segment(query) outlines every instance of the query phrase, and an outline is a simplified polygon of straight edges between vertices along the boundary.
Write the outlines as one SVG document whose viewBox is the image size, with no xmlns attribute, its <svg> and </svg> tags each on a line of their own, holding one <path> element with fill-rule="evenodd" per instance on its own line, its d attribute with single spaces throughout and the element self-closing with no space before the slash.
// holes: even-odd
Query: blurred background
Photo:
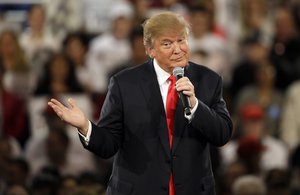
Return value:
<svg viewBox="0 0 300 195">
<path fill-rule="evenodd" d="M 112 75 L 125 68 L 138 65 L 147 60 L 143 44 L 143 30 L 141 24 L 151 16 L 165 10 L 173 11 L 183 15 L 191 25 L 189 40 L 192 61 L 206 66 L 223 76 L 224 87 L 223 94 L 234 123 L 234 132 L 232 140 L 221 148 L 211 147 L 211 159 L 216 182 L 217 194 L 224 195 L 293 195 L 300 194 L 300 18 L 300 0 L 129 0 L 0 0 L 0 194 L 39 195 L 105 194 L 105 190 L 112 167 L 112 159 L 101 159 L 84 150 L 78 138 L 77 131 L 63 123 L 47 105 L 49 98 L 54 97 L 64 102 L 69 97 L 73 97 L 82 109 L 93 122 L 97 122 L 106 93 L 109 79 Z"/>
</svg>

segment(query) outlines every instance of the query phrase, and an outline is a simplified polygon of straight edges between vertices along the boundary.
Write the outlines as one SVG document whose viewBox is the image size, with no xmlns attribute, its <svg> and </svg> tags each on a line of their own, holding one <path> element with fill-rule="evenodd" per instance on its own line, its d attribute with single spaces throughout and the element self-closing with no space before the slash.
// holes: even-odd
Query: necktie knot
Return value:
<svg viewBox="0 0 300 195">
<path fill-rule="evenodd" d="M 168 79 L 171 83 L 172 86 L 176 81 L 176 79 L 174 75 L 170 75 L 170 77 Z"/>
</svg>

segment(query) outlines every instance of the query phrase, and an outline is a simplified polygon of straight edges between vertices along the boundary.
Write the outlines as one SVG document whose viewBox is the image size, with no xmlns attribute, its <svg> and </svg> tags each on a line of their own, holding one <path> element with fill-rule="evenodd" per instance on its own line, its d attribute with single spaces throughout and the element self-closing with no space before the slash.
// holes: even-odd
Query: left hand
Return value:
<svg viewBox="0 0 300 195">
<path fill-rule="evenodd" d="M 196 104 L 197 99 L 195 95 L 194 87 L 190 80 L 189 81 L 188 77 L 183 77 L 177 81 L 176 84 L 176 90 L 178 91 L 182 91 L 183 93 L 184 94 L 188 96 L 190 100 L 192 110 Z"/>
</svg>

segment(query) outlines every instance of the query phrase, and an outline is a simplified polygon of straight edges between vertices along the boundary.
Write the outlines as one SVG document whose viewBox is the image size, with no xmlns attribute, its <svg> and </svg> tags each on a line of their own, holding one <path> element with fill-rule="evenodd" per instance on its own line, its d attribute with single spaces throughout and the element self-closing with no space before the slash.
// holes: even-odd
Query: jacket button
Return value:
<svg viewBox="0 0 300 195">
<path fill-rule="evenodd" d="M 175 155 L 173 155 L 172 158 L 175 159 L 178 157 Z"/>
<path fill-rule="evenodd" d="M 169 190 L 168 189 L 167 187 L 163 186 L 160 188 L 165 191 Z"/>
<path fill-rule="evenodd" d="M 169 158 L 168 160 L 167 158 L 166 163 L 170 164 L 170 162 L 171 162 Z"/>
</svg>

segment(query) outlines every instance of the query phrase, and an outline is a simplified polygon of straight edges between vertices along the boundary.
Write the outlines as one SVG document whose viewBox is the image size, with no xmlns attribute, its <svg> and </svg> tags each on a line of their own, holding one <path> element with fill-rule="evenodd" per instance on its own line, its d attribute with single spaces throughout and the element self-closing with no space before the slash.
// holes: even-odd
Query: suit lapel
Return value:
<svg viewBox="0 0 300 195">
<path fill-rule="evenodd" d="M 141 87 L 144 95 L 152 116 L 156 118 L 158 118 L 157 125 L 154 124 L 154 127 L 158 127 L 156 128 L 151 130 L 157 131 L 161 142 L 164 149 L 169 158 L 170 156 L 170 152 L 169 139 L 167 127 L 165 111 L 159 86 L 157 79 L 157 76 L 154 69 L 152 61 L 149 61 L 145 68 L 145 74 L 140 74 L 144 76 L 142 79 L 144 80 L 140 84 Z M 154 107 L 153 104 L 157 104 Z M 144 77 L 147 76 L 148 74 L 148 77 Z"/>
</svg>

